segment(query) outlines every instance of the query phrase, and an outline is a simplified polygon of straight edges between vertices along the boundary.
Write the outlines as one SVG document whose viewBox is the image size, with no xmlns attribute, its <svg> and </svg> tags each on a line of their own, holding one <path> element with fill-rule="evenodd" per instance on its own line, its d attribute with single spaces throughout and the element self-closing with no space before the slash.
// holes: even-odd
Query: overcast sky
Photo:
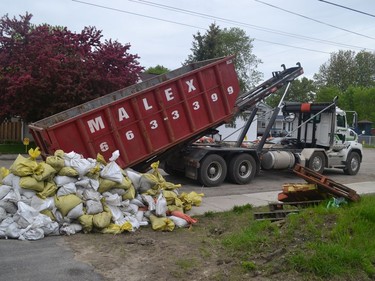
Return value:
<svg viewBox="0 0 375 281">
<path fill-rule="evenodd" d="M 340 50 L 352 50 L 358 52 L 362 50 L 375 52 L 375 0 L 330 0 L 325 2 L 317 0 L 236 0 L 229 1 L 219 0 L 151 0 L 147 1 L 137 0 L 84 0 L 80 1 L 64 0 L 1 0 L 2 16 L 7 14 L 11 17 L 25 14 L 27 12 L 33 14 L 32 23 L 37 24 L 46 23 L 53 25 L 65 26 L 72 31 L 79 32 L 86 26 L 93 26 L 102 31 L 105 38 L 117 40 L 123 44 L 131 44 L 130 53 L 140 55 L 139 63 L 145 67 L 162 65 L 170 69 L 179 68 L 190 53 L 194 35 L 199 31 L 203 34 L 210 24 L 214 22 L 222 28 L 238 27 L 244 30 L 249 37 L 254 39 L 253 53 L 264 62 L 258 68 L 264 75 L 264 80 L 272 76 L 271 71 L 281 70 L 280 65 L 293 66 L 299 61 L 304 68 L 306 77 L 310 78 L 319 70 L 319 66 L 328 61 L 331 53 Z M 327 3 L 328 2 L 337 4 L 360 11 L 356 12 Z"/>
</svg>

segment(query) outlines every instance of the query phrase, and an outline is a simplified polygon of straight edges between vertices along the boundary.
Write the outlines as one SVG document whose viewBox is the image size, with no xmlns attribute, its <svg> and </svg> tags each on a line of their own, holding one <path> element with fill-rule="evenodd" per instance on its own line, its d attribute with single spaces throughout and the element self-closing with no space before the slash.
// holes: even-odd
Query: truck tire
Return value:
<svg viewBox="0 0 375 281">
<path fill-rule="evenodd" d="M 246 184 L 250 182 L 254 177 L 257 169 L 256 168 L 256 163 L 254 159 L 251 155 L 246 153 L 242 153 L 235 156 L 230 160 L 228 171 L 228 179 L 234 183 L 239 184 Z"/>
<path fill-rule="evenodd" d="M 198 179 L 201 184 L 208 187 L 217 186 L 221 185 L 225 178 L 227 173 L 227 168 L 225 160 L 219 155 L 215 154 L 210 154 L 201 160 L 200 167 L 198 173 Z"/>
<path fill-rule="evenodd" d="M 350 175 L 356 175 L 358 172 L 360 168 L 360 157 L 358 153 L 356 152 L 351 152 L 347 158 L 346 167 L 343 169 L 345 174 Z"/>
<path fill-rule="evenodd" d="M 324 170 L 325 166 L 325 157 L 323 152 L 314 152 L 310 158 L 308 162 L 308 168 L 309 168 L 318 173 L 322 174 Z"/>
</svg>

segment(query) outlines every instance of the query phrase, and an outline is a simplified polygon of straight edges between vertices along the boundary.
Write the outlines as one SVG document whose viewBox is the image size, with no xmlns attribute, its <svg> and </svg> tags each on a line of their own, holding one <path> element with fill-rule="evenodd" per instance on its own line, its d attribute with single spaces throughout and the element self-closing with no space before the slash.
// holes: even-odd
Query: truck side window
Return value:
<svg viewBox="0 0 375 281">
<path fill-rule="evenodd" d="M 341 115 L 337 115 L 337 126 L 340 127 L 346 127 L 346 120 L 345 116 Z"/>
<path fill-rule="evenodd" d="M 304 114 L 303 117 L 303 122 L 307 121 L 308 120 L 309 120 L 308 123 L 313 123 L 315 119 L 315 123 L 320 123 L 321 118 L 321 114 L 317 115 L 313 118 L 310 118 L 315 114 Z"/>
</svg>

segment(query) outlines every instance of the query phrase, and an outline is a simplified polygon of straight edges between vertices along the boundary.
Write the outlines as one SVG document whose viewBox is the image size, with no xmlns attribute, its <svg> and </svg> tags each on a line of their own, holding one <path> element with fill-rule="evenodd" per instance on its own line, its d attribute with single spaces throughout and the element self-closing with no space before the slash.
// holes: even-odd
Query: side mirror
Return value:
<svg viewBox="0 0 375 281">
<path fill-rule="evenodd" d="M 294 121 L 296 116 L 295 115 L 294 113 L 289 113 L 285 115 L 284 116 L 284 121 L 290 123 L 288 122 L 292 122 Z"/>
</svg>

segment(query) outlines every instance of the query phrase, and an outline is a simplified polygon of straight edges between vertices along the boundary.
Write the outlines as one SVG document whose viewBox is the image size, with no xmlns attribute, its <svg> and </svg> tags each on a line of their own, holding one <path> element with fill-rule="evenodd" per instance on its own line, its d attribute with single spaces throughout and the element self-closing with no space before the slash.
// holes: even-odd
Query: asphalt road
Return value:
<svg viewBox="0 0 375 281">
<path fill-rule="evenodd" d="M 203 192 L 206 197 L 232 195 L 248 194 L 261 192 L 274 191 L 279 191 L 284 183 L 300 183 L 306 182 L 297 176 L 290 170 L 272 170 L 268 171 L 261 171 L 260 175 L 256 175 L 254 179 L 247 185 L 238 185 L 226 182 L 222 185 L 217 187 L 201 187 L 197 182 L 187 179 L 169 176 L 165 176 L 166 180 L 175 183 L 180 183 L 183 185 L 180 191 L 191 192 L 189 191 Z M 324 175 L 337 182 L 342 184 L 346 184 L 372 181 L 375 182 L 375 149 L 365 148 L 360 170 L 356 176 L 345 175 L 341 169 L 327 169 L 324 171 Z"/>
<path fill-rule="evenodd" d="M 73 281 L 77 280 L 104 280 L 102 276 L 96 273 L 91 266 L 75 260 L 73 251 L 67 247 L 62 236 L 55 237 L 47 237 L 41 240 L 35 241 L 0 240 L 0 278 L 5 281 L 18 280 L 42 281 L 46 280 L 62 281 L 69 280 Z M 299 178 L 291 171 L 262 171 L 249 185 L 237 185 L 226 183 L 218 187 L 203 188 L 196 182 L 185 179 L 173 177 L 166 175 L 166 180 L 175 183 L 180 183 L 183 185 L 179 192 L 188 192 L 193 191 L 205 193 L 205 197 L 245 194 L 265 191 L 276 191 L 281 190 L 282 183 L 289 183 L 304 182 L 304 180 Z M 363 161 L 359 173 L 354 176 L 350 176 L 343 174 L 342 170 L 332 170 L 324 171 L 326 175 L 333 180 L 343 184 L 375 181 L 375 149 L 365 149 Z M 0 166 L 9 168 L 15 159 L 4 159 L 4 157 L 0 157 Z"/>
</svg>

